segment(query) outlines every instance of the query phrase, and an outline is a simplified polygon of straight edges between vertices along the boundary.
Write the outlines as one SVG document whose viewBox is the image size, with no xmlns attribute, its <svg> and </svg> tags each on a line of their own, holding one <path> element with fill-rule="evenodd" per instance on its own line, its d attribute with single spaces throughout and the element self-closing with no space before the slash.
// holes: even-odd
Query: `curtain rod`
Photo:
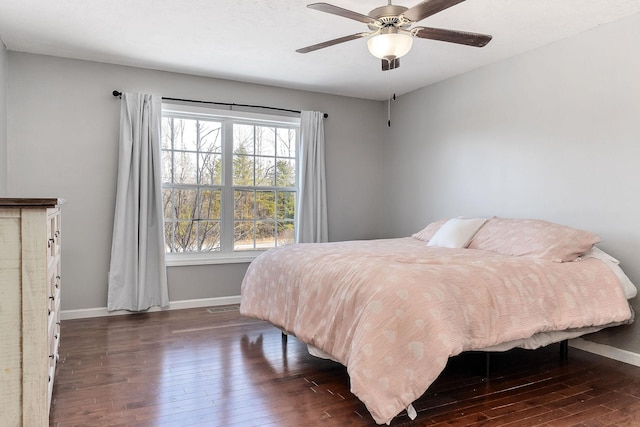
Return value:
<svg viewBox="0 0 640 427">
<path fill-rule="evenodd" d="M 246 104 L 227 103 L 223 102 L 205 101 L 186 99 L 175 98 L 167 97 L 162 97 L 162 100 L 174 101 L 196 103 L 208 104 L 234 107 L 242 107 L 257 108 L 288 112 L 297 113 L 301 113 L 301 111 L 299 110 L 286 109 L 282 108 L 265 106 Z M 122 92 L 115 90 L 111 93 L 115 97 L 120 97 L 122 94 Z M 328 118 L 328 113 L 323 113 L 324 118 Z"/>
</svg>

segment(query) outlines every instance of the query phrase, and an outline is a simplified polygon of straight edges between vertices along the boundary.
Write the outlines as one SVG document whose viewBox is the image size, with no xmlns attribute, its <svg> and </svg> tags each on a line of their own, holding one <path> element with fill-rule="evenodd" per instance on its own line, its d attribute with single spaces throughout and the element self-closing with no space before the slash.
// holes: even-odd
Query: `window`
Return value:
<svg viewBox="0 0 640 427">
<path fill-rule="evenodd" d="M 236 258 L 242 260 L 255 256 L 258 251 L 294 242 L 295 212 L 297 189 L 297 154 L 299 127 L 299 118 L 268 116 L 165 104 L 163 109 L 161 145 L 165 242 L 168 262 L 182 259 L 191 264 L 195 259 L 208 260 Z"/>
</svg>

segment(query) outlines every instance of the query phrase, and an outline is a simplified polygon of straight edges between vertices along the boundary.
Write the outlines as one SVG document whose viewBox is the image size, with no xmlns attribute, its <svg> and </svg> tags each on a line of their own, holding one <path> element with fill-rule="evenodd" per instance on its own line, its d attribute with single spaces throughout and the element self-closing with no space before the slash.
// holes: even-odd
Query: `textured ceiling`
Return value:
<svg viewBox="0 0 640 427">
<path fill-rule="evenodd" d="M 368 30 L 365 25 L 355 21 L 305 8 L 307 2 L 296 0 L 108 0 L 98 1 L 76 0 L 1 0 L 0 5 L 0 36 L 9 50 L 128 65 L 379 100 L 386 99 L 390 87 L 399 95 L 467 71 L 481 67 L 579 33 L 609 22 L 640 12 L 640 0 L 468 0 L 422 21 L 420 25 L 490 34 L 494 38 L 484 49 L 416 38 L 411 52 L 401 60 L 402 66 L 390 73 L 380 71 L 380 61 L 368 53 L 365 39 L 360 39 L 306 54 L 295 53 L 295 49 L 331 39 Z M 386 0 L 330 0 L 331 4 L 366 14 L 372 9 L 386 4 Z M 418 1 L 397 0 L 392 3 L 410 7 Z"/>
</svg>

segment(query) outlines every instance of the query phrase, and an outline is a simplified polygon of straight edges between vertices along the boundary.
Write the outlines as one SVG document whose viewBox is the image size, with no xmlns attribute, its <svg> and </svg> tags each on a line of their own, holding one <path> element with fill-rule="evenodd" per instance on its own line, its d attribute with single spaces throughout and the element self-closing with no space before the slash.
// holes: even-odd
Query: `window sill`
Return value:
<svg viewBox="0 0 640 427">
<path fill-rule="evenodd" d="M 225 264 L 244 263 L 250 263 L 259 255 L 265 251 L 248 251 L 246 252 L 242 252 L 219 254 L 212 255 L 208 254 L 166 254 L 166 258 L 165 263 L 167 267 L 182 266 L 205 265 Z"/>
</svg>

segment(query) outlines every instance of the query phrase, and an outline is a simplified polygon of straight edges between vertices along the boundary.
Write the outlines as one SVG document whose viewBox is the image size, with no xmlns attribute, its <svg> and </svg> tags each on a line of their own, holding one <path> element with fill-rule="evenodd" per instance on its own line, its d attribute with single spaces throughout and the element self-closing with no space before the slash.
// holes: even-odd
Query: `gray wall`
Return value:
<svg viewBox="0 0 640 427">
<path fill-rule="evenodd" d="M 396 102 L 395 119 L 385 157 L 389 163 L 386 179 L 388 199 L 385 227 L 388 236 L 405 236 L 420 229 L 432 220 L 454 216 L 492 216 L 540 218 L 596 232 L 605 240 L 600 247 L 622 261 L 622 266 L 634 282 L 640 286 L 640 228 L 637 223 L 640 216 L 640 59 L 637 48 L 640 44 L 640 15 L 636 15 L 508 60 L 405 95 Z M 625 327 L 599 334 L 591 339 L 640 353 L 639 322 L 637 326 Z"/>
<path fill-rule="evenodd" d="M 112 90 L 152 93 L 173 97 L 266 105 L 286 108 L 325 111 L 330 117 L 325 121 L 329 234 L 331 241 L 377 237 L 380 231 L 378 210 L 370 208 L 378 203 L 381 159 L 383 136 L 383 107 L 378 102 L 134 68 L 14 52 L 9 52 L 8 109 L 8 144 L 10 155 L 8 174 L 8 194 L 13 197 L 57 196 L 68 200 L 63 209 L 64 248 L 62 262 L 64 285 L 62 310 L 105 307 L 115 193 L 120 102 L 111 95 Z M 187 267 L 171 267 L 168 272 L 170 299 L 174 301 L 240 295 L 240 284 L 248 264 L 229 264 Z"/>
<path fill-rule="evenodd" d="M 5 196 L 7 191 L 7 92 L 8 70 L 8 53 L 4 44 L 0 38 L 0 197 Z"/>
</svg>

